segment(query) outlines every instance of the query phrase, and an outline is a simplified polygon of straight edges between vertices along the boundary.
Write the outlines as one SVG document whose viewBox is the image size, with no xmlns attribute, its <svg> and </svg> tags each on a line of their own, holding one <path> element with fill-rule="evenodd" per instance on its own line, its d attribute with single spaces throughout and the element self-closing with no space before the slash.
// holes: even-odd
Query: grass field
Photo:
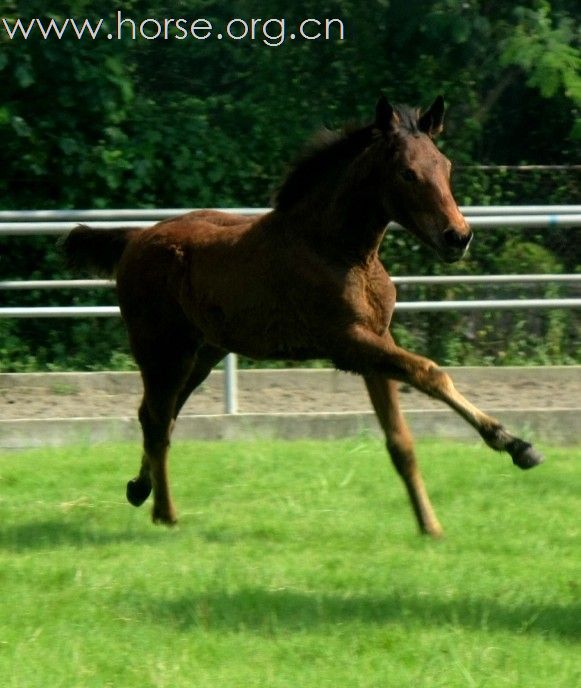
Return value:
<svg viewBox="0 0 581 688">
<path fill-rule="evenodd" d="M 365 439 L 330 442 L 177 443 L 172 454 L 172 476 L 181 525 L 171 530 L 151 525 L 147 509 L 135 509 L 124 503 L 124 482 L 136 472 L 139 449 L 134 445 L 113 445 L 0 454 L 0 681 L 5 688 L 148 687 L 188 688 L 273 687 L 311 688 L 392 687 L 570 688 L 581 684 L 580 531 L 581 449 L 544 448 L 548 463 L 526 474 L 511 466 L 510 459 L 478 445 L 419 442 L 425 477 L 447 537 L 436 542 L 417 537 L 405 494 L 378 441 Z"/>
</svg>

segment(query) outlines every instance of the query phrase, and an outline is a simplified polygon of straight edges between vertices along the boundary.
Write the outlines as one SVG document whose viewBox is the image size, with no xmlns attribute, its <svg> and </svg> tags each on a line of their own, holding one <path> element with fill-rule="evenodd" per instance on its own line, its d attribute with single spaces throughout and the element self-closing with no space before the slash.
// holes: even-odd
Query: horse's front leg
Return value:
<svg viewBox="0 0 581 688">
<path fill-rule="evenodd" d="M 499 421 L 482 412 L 457 391 L 449 375 L 443 371 L 431 360 L 411 353 L 397 346 L 389 334 L 382 338 L 363 326 L 355 326 L 335 342 L 333 359 L 338 367 L 367 376 L 373 374 L 382 374 L 390 378 L 406 382 L 423 392 L 446 403 L 478 431 L 488 446 L 494 449 L 507 451 L 511 456 L 514 464 L 524 469 L 530 468 L 542 462 L 542 457 L 530 444 L 507 432 Z"/>
<path fill-rule="evenodd" d="M 405 484 L 420 529 L 422 533 L 436 537 L 440 536 L 443 532 L 427 494 L 416 458 L 411 434 L 400 408 L 397 386 L 396 382 L 381 375 L 370 375 L 364 378 L 369 395 L 379 421 L 385 434 L 387 448 L 395 467 Z"/>
</svg>

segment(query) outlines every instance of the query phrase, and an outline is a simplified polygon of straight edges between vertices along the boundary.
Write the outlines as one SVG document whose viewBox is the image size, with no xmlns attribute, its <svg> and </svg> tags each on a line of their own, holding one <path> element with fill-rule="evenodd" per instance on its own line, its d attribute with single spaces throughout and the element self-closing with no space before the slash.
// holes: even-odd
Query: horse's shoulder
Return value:
<svg viewBox="0 0 581 688">
<path fill-rule="evenodd" d="M 362 269 L 367 288 L 369 290 L 380 292 L 390 292 L 395 288 L 388 272 L 379 258 L 377 256 L 367 263 Z"/>
<path fill-rule="evenodd" d="M 383 334 L 389 326 L 396 298 L 395 286 L 378 258 L 364 265 L 353 268 L 349 281 L 354 288 L 348 290 L 348 299 L 351 303 L 361 322 L 379 334 Z"/>
</svg>

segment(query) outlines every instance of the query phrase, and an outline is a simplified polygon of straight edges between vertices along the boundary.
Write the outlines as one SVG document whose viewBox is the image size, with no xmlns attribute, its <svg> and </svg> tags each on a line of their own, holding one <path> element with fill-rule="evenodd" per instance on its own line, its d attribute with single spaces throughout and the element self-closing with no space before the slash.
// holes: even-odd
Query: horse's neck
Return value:
<svg viewBox="0 0 581 688">
<path fill-rule="evenodd" d="M 384 236 L 389 219 L 374 196 L 362 189 L 360 193 L 341 194 L 325 198 L 320 196 L 294 210 L 292 224 L 308 242 L 313 244 L 318 252 L 343 262 L 366 263 L 375 255 Z"/>
</svg>

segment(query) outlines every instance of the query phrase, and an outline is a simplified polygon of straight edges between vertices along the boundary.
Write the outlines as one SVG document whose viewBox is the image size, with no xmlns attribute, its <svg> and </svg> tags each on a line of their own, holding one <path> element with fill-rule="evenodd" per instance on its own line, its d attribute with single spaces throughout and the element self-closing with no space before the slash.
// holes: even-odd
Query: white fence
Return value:
<svg viewBox="0 0 581 688">
<path fill-rule="evenodd" d="M 94 228 L 109 229 L 120 227 L 143 227 L 148 223 L 155 222 L 199 209 L 173 209 L 131 210 L 127 209 L 111 210 L 72 210 L 20 211 L 0 211 L 0 235 L 57 235 L 69 231 L 76 223 L 89 222 Z M 581 206 L 460 206 L 461 210 L 473 227 L 490 228 L 508 226 L 528 228 L 551 227 L 561 224 L 577 227 L 581 226 Z M 219 208 L 216 210 L 247 216 L 265 214 L 270 208 Z M 392 223 L 390 228 L 401 228 L 396 223 Z"/>
<path fill-rule="evenodd" d="M 30 211 L 0 211 L 0 236 L 58 235 L 69 231 L 79 222 L 89 222 L 96 228 L 139 227 L 186 212 L 188 209 L 122 209 L 118 210 L 52 210 Z M 538 206 L 466 206 L 460 208 L 473 227 L 492 228 L 507 226 L 529 228 L 562 226 L 581 227 L 581 205 Z M 526 299 L 445 301 L 398 302 L 396 308 L 401 311 L 492 310 L 522 308 L 576 308 L 581 306 L 581 299 L 568 298 L 564 299 Z M 457 284 L 537 282 L 563 282 L 572 283 L 581 281 L 581 274 L 535 275 L 514 275 L 405 276 L 392 278 L 397 284 Z M 0 317 L 20 318 L 33 317 L 110 317 L 119 315 L 119 309 L 112 306 L 69 307 L 0 308 Z M 18 290 L 111 287 L 113 283 L 106 280 L 50 280 L 16 281 L 0 281 L 0 290 Z M 230 208 L 223 211 L 249 216 L 267 213 L 269 208 Z M 399 225 L 393 224 L 392 228 L 397 229 Z"/>
<path fill-rule="evenodd" d="M 188 209 L 124 209 L 120 210 L 56 210 L 34 211 L 0 211 L 0 236 L 58 235 L 70 231 L 78 222 L 90 222 L 92 227 L 110 229 L 121 227 L 143 227 L 154 222 L 188 212 Z M 460 208 L 472 227 L 484 228 L 513 227 L 525 228 L 554 227 L 558 225 L 581 228 L 581 206 L 469 206 Z M 460 311 L 538 308 L 581 308 L 581 298 L 542 299 L 499 299 L 490 300 L 398 302 L 396 308 L 400 311 Z M 581 274 L 512 274 L 505 275 L 405 276 L 392 278 L 397 284 L 490 284 L 527 282 L 531 283 L 554 282 L 581 283 Z M 117 306 L 83 306 L 79 307 L 0 307 L 0 318 L 114 317 L 120 314 Z M 0 281 L 0 291 L 6 290 L 111 288 L 115 284 L 108 280 L 40 280 L 18 281 Z M 232 354 L 226 358 L 225 377 L 225 413 L 237 413 L 236 357 Z M 269 208 L 232 208 L 219 210 L 247 216 L 267 213 Z M 391 228 L 398 229 L 398 225 L 392 223 Z"/>
</svg>

